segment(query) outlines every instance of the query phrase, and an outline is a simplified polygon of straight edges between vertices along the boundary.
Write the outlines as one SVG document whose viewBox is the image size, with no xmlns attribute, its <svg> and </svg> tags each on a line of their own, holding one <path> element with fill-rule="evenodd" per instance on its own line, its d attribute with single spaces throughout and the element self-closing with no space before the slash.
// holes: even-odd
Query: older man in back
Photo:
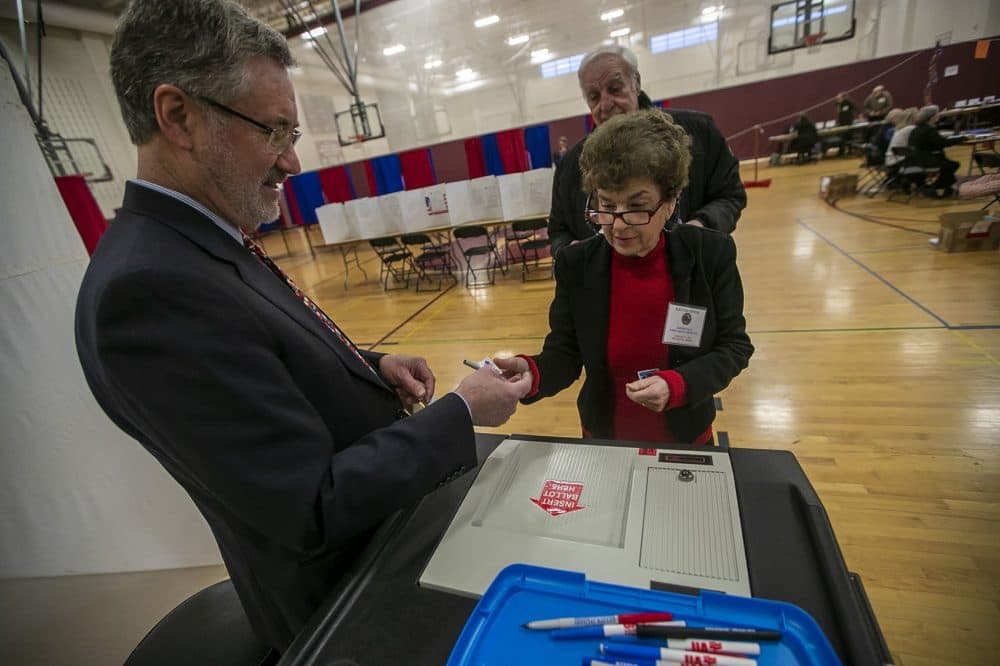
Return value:
<svg viewBox="0 0 1000 666">
<path fill-rule="evenodd" d="M 507 382 L 486 368 L 471 374 L 455 390 L 410 416 L 405 406 L 431 402 L 436 380 L 423 358 L 362 351 L 246 234 L 278 215 L 279 184 L 301 168 L 293 145 L 299 136 L 296 101 L 288 70 L 292 61 L 285 38 L 229 0 L 134 0 L 121 19 L 111 50 L 112 78 L 129 135 L 138 148 L 138 178 L 128 182 L 121 211 L 100 243 L 83 280 L 77 304 L 76 339 L 84 374 L 99 404 L 118 426 L 140 442 L 188 492 L 210 525 L 249 620 L 262 641 L 278 652 L 287 647 L 384 518 L 477 464 L 473 425 L 501 426 L 530 388 L 530 377 Z"/>
<path fill-rule="evenodd" d="M 690 135 L 692 158 L 688 186 L 682 191 L 670 224 L 685 223 L 706 227 L 731 234 L 747 201 L 739 173 L 739 164 L 710 116 L 702 112 L 672 109 L 665 111 Z M 580 88 L 596 126 L 613 116 L 653 107 L 651 101 L 641 89 L 641 80 L 635 55 L 625 47 L 612 46 L 598 48 L 584 57 L 578 71 Z M 549 226 L 549 234 L 555 255 L 565 245 L 594 236 L 595 231 L 586 219 L 585 210 L 588 194 L 582 191 L 579 159 L 586 137 L 567 152 L 555 171 Z"/>
</svg>

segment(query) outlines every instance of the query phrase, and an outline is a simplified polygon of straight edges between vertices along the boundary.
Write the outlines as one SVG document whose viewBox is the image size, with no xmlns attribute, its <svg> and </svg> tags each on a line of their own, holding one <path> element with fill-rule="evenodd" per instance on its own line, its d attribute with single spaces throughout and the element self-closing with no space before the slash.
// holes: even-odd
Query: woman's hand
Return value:
<svg viewBox="0 0 1000 666">
<path fill-rule="evenodd" d="M 657 413 L 665 411 L 670 398 L 670 390 L 666 380 L 656 375 L 626 384 L 626 396 L 632 401 Z"/>
<path fill-rule="evenodd" d="M 509 381 L 513 382 L 517 382 L 526 374 L 529 378 L 529 382 L 534 380 L 531 379 L 530 367 L 527 361 L 523 358 L 517 356 L 506 358 L 494 358 L 492 362 L 496 367 L 502 371 L 502 376 Z"/>
</svg>

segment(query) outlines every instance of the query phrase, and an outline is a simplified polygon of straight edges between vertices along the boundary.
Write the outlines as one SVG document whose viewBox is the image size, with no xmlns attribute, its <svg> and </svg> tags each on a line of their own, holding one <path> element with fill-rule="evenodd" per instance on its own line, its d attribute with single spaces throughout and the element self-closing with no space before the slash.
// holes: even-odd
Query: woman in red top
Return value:
<svg viewBox="0 0 1000 666">
<path fill-rule="evenodd" d="M 735 245 L 728 235 L 692 225 L 680 225 L 664 230 L 687 180 L 691 160 L 688 135 L 665 114 L 652 110 L 617 116 L 601 124 L 587 140 L 580 159 L 584 187 L 591 191 L 587 217 L 601 229 L 601 235 L 562 249 L 555 266 L 556 289 L 549 316 L 551 327 L 539 355 L 494 360 L 508 377 L 530 372 L 533 384 L 524 404 L 555 394 L 572 384 L 584 368 L 587 377 L 577 402 L 585 436 L 649 442 L 711 443 L 715 396 L 747 365 L 753 349 L 745 329 L 742 285 L 736 265 Z"/>
</svg>

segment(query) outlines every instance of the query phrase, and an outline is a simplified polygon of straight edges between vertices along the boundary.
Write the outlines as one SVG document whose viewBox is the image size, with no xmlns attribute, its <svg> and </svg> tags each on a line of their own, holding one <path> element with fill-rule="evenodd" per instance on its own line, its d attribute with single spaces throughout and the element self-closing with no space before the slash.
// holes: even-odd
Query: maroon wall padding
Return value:
<svg viewBox="0 0 1000 666">
<path fill-rule="evenodd" d="M 571 147 L 584 137 L 586 132 L 585 127 L 585 123 L 583 117 L 578 117 L 566 118 L 548 122 L 550 134 L 550 146 L 553 151 L 558 150 L 558 138 L 561 136 L 566 136 L 568 141 L 568 147 Z M 582 99 L 580 104 L 583 105 Z"/>
<path fill-rule="evenodd" d="M 469 174 L 464 145 L 464 140 L 457 140 L 431 146 L 431 152 L 438 183 L 445 183 L 469 180 Z"/>
<path fill-rule="evenodd" d="M 919 52 L 912 60 L 883 76 L 878 75 L 914 56 L 913 52 L 706 92 L 669 98 L 673 109 L 699 109 L 712 115 L 724 136 L 742 135 L 730 140 L 730 147 L 740 159 L 753 157 L 753 132 L 747 130 L 760 123 L 764 131 L 758 142 L 758 156 L 766 155 L 773 150 L 766 137 L 785 132 L 795 119 L 775 120 L 800 112 L 832 98 L 839 92 L 846 91 L 859 107 L 876 83 L 884 84 L 893 96 L 895 107 L 923 106 L 923 93 L 928 77 L 928 67 L 934 51 L 933 47 Z M 995 74 L 1000 68 L 1000 49 L 991 49 L 987 59 L 977 61 L 973 58 L 976 41 L 944 46 L 937 63 L 938 81 L 933 90 L 933 102 L 944 108 L 958 100 L 995 94 L 1000 96 L 1000 81 Z M 830 102 L 806 113 L 815 122 L 835 119 L 834 104 Z M 959 65 L 959 75 L 944 78 L 944 68 L 953 65 Z M 874 77 L 878 78 L 855 91 L 854 89 Z"/>
<path fill-rule="evenodd" d="M 351 181 L 354 187 L 357 199 L 371 196 L 365 166 L 365 162 L 354 162 L 346 165 L 350 175 Z"/>
</svg>

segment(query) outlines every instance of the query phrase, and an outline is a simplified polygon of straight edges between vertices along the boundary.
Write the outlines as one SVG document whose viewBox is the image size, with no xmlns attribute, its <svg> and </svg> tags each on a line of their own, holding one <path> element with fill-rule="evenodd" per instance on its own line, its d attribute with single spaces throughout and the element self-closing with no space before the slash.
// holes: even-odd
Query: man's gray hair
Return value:
<svg viewBox="0 0 1000 666">
<path fill-rule="evenodd" d="M 921 123 L 928 122 L 939 113 L 939 107 L 936 105 L 928 105 L 923 107 L 918 111 L 914 122 L 918 124 Z"/>
<path fill-rule="evenodd" d="M 603 45 L 587 53 L 581 61 L 578 70 L 578 79 L 582 80 L 582 74 L 585 69 L 591 62 L 600 57 L 607 56 L 612 56 L 621 60 L 625 66 L 626 72 L 634 78 L 638 78 L 639 74 L 637 57 L 632 51 L 625 47 L 616 45 Z"/>
<path fill-rule="evenodd" d="M 223 103 L 230 103 L 244 91 L 247 61 L 258 56 L 264 56 L 287 68 L 295 64 L 285 38 L 274 29 L 249 15 L 243 7 L 230 0 L 133 0 L 122 17 L 115 34 L 110 55 L 111 75 L 123 118 L 133 144 L 142 146 L 159 130 L 153 103 L 153 94 L 157 86 L 167 83 L 176 86 L 194 97 L 207 97 Z"/>
</svg>

